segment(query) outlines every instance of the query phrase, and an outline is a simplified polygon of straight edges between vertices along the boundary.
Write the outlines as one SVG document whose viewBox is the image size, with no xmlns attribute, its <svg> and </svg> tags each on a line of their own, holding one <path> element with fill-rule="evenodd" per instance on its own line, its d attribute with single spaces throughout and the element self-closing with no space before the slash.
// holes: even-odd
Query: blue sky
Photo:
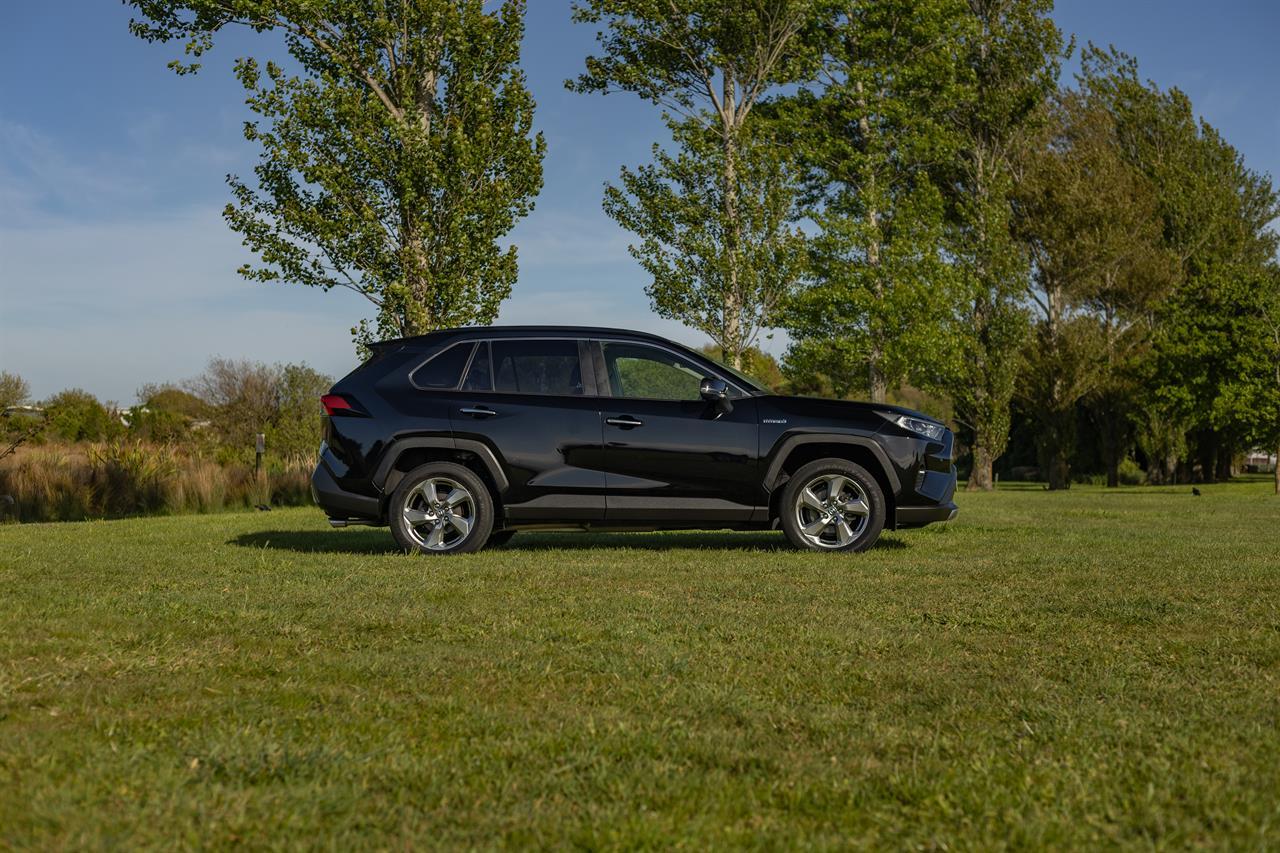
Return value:
<svg viewBox="0 0 1280 853">
<path fill-rule="evenodd" d="M 141 383 L 191 378 L 213 354 L 270 361 L 303 361 L 337 376 L 354 365 L 349 329 L 369 306 L 350 292 L 246 283 L 233 272 L 248 256 L 219 217 L 228 196 L 225 173 L 249 174 L 256 154 L 240 135 L 244 97 L 229 72 L 232 59 L 264 43 L 242 32 L 222 39 L 198 76 L 178 78 L 164 67 L 177 47 L 143 44 L 127 34 L 128 9 L 109 0 L 49 0 L 7 5 L 0 40 L 0 368 L 26 376 L 38 398 L 75 385 L 107 399 L 129 404 Z M 548 144 L 544 190 L 533 213 L 512 234 L 521 256 L 520 278 L 500 322 L 609 324 L 653 330 L 697 345 L 699 334 L 653 316 L 643 292 L 646 278 L 626 252 L 628 237 L 600 212 L 601 187 L 623 164 L 640 164 L 664 134 L 655 110 L 631 96 L 576 96 L 562 88 L 592 46 L 592 31 L 568 23 L 569 0 L 530 0 L 524 62 Z M 1086 40 L 1111 43 L 1139 58 L 1144 75 L 1186 91 L 1202 115 L 1223 131 L 1255 170 L 1280 175 L 1280 50 L 1280 4 L 1272 0 L 1059 0 L 1056 16 L 1064 30 Z"/>
</svg>

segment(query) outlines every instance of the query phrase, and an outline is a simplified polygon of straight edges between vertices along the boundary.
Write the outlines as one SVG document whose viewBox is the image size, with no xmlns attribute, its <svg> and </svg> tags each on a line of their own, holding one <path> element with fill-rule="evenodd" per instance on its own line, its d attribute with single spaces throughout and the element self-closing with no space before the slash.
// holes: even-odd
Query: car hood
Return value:
<svg viewBox="0 0 1280 853">
<path fill-rule="evenodd" d="M 773 408 L 798 417 L 805 417 L 817 419 L 839 419 L 862 420 L 882 412 L 905 415 L 935 423 L 943 423 L 936 418 L 905 407 L 884 403 L 874 403 L 862 401 L 841 400 L 818 397 L 771 395 L 766 398 Z"/>
</svg>

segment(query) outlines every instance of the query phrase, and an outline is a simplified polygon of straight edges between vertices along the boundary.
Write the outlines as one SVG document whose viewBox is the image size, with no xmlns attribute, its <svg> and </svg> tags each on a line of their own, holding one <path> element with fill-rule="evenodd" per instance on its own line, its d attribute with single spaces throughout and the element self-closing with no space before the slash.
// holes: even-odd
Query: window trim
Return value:
<svg viewBox="0 0 1280 853">
<path fill-rule="evenodd" d="M 465 380 L 466 375 L 475 356 L 477 340 L 471 339 L 457 341 L 444 347 L 426 358 L 410 371 L 408 378 L 410 385 L 418 390 L 430 392 L 457 391 Z M 470 345 L 472 349 L 455 384 L 451 387 L 441 387 L 425 386 L 418 383 L 415 378 L 416 374 L 430 363 L 456 348 L 465 345 Z"/>
<path fill-rule="evenodd" d="M 607 376 L 607 368 L 603 353 L 603 343 L 615 343 L 650 347 L 677 357 L 687 359 L 704 367 L 706 374 L 726 382 L 737 394 L 738 398 L 748 398 L 756 395 L 740 385 L 735 379 L 720 372 L 710 360 L 704 359 L 691 352 L 671 347 L 661 342 L 644 339 L 639 340 L 617 337 L 586 337 L 570 335 L 513 336 L 465 338 L 449 344 L 426 358 L 409 372 L 409 382 L 414 389 L 434 393 L 497 394 L 507 396 L 559 397 L 569 399 L 593 398 L 661 402 L 696 402 L 688 400 L 630 397 L 614 397 Z M 578 343 L 578 354 L 584 392 L 580 395 L 546 394 L 534 392 L 497 391 L 496 374 L 496 363 L 493 357 L 492 343 L 509 341 L 572 341 Z M 457 382 L 452 388 L 436 388 L 419 385 L 413 378 L 420 369 L 453 348 L 462 345 L 472 345 L 473 349 Z M 462 387 L 481 343 L 490 346 L 490 391 L 465 391 Z M 597 372 L 603 374 L 603 385 Z"/>
</svg>

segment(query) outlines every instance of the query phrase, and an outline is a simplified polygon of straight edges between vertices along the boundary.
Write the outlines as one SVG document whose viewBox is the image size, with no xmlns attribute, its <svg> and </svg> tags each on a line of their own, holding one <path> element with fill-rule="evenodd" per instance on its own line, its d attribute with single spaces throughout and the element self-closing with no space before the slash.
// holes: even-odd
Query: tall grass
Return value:
<svg viewBox="0 0 1280 853">
<path fill-rule="evenodd" d="M 301 457 L 272 460 L 261 473 L 242 463 L 220 463 L 200 453 L 187 452 L 176 446 L 133 442 L 86 445 L 49 445 L 24 448 L 0 462 L 0 495 L 13 499 L 0 498 L 0 519 L 31 522 L 206 512 L 263 505 L 304 505 L 310 502 L 309 479 L 314 461 Z"/>
</svg>

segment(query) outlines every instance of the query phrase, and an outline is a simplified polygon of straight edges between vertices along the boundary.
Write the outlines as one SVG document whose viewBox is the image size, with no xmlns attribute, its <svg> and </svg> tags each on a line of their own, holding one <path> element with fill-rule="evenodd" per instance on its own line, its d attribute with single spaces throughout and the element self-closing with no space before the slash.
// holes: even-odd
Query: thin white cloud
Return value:
<svg viewBox="0 0 1280 853">
<path fill-rule="evenodd" d="M 202 209 L 173 215 L 165 219 L 91 223 L 50 222 L 19 228 L 0 227 L 0 366 L 25 376 L 39 397 L 76 385 L 105 398 L 126 402 L 143 382 L 183 379 L 199 372 L 212 354 L 272 361 L 306 361 L 327 372 L 343 373 L 355 364 L 349 329 L 368 310 L 357 296 L 343 292 L 324 293 L 297 286 L 257 284 L 243 280 L 234 271 L 248 256 L 214 209 Z"/>
</svg>

